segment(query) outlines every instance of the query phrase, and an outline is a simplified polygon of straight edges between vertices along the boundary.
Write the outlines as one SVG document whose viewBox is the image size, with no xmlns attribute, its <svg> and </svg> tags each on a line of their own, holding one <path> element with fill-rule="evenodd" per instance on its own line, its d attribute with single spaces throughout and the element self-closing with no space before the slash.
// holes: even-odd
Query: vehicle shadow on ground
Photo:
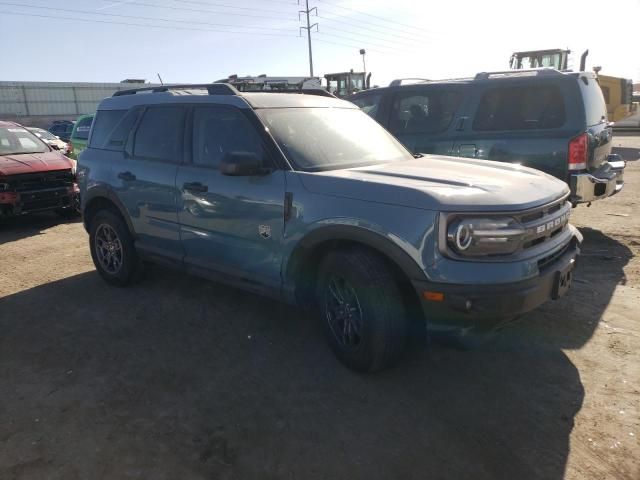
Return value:
<svg viewBox="0 0 640 480">
<path fill-rule="evenodd" d="M 576 277 L 589 283 L 576 284 L 570 296 L 548 305 L 479 350 L 463 352 L 439 347 L 417 349 L 398 367 L 373 375 L 357 375 L 338 365 L 325 345 L 318 324 L 299 310 L 237 290 L 155 267 L 142 284 L 126 289 L 107 287 L 93 271 L 0 299 L 0 416 L 6 420 L 0 426 L 0 478 L 35 478 L 274 479 L 278 478 L 419 479 L 563 479 L 569 448 L 569 436 L 585 395 L 578 371 L 560 348 L 580 348 L 591 336 L 616 286 L 624 277 L 621 266 L 628 258 L 623 246 L 595 230 L 585 230 L 586 250 L 604 248 L 613 261 L 586 256 Z"/>
<path fill-rule="evenodd" d="M 57 225 L 65 223 L 77 223 L 81 222 L 81 217 L 76 217 L 68 219 L 51 212 L 47 212 L 22 216 L 0 220 L 0 244 L 11 242 L 26 238 L 43 234 L 44 230 L 48 229 Z"/>
<path fill-rule="evenodd" d="M 635 161 L 640 160 L 640 148 L 626 147 L 612 147 L 612 153 L 616 154 L 621 155 L 624 160 L 629 161 Z"/>
<path fill-rule="evenodd" d="M 500 333 L 495 339 L 494 346 L 513 348 L 524 348 L 533 342 L 543 348 L 558 349 L 577 349 L 586 344 L 597 327 L 604 311 L 609 303 L 617 285 L 626 285 L 624 267 L 633 258 L 633 252 L 625 245 L 595 229 L 589 228 L 579 228 L 584 238 L 570 293 L 565 297 L 557 301 L 548 303 L 520 320 Z"/>
</svg>

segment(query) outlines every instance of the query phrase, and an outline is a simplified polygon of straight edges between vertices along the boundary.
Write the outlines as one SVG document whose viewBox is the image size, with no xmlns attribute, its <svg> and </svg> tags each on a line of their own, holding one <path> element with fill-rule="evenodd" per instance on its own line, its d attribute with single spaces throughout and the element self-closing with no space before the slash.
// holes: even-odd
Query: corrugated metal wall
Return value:
<svg viewBox="0 0 640 480">
<path fill-rule="evenodd" d="M 115 91 L 150 86 L 150 84 L 112 83 L 71 83 L 49 82 L 16 82 L 2 81 L 0 85 L 0 120 L 11 120 L 26 124 L 24 120 L 28 119 L 32 123 L 39 123 L 39 119 L 50 118 L 61 119 L 65 118 L 72 120 L 81 115 L 95 112 L 97 106 L 101 100 L 112 95 Z"/>
</svg>

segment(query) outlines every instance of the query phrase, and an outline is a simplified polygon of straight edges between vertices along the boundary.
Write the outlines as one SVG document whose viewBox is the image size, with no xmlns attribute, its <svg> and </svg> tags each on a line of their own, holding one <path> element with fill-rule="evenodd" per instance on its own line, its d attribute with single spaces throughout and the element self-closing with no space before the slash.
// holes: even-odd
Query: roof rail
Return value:
<svg viewBox="0 0 640 480">
<path fill-rule="evenodd" d="M 525 69 L 509 70 L 501 71 L 483 72 L 477 73 L 473 80 L 484 80 L 489 79 L 493 76 L 525 76 L 558 75 L 563 75 L 563 73 L 553 68 L 544 67 L 546 68 Z"/>
<path fill-rule="evenodd" d="M 306 94 L 310 95 L 321 96 L 332 98 L 338 98 L 332 93 L 324 89 L 320 88 L 314 88 L 310 89 L 301 89 L 294 93 L 297 93 Z"/>
<path fill-rule="evenodd" d="M 233 86 L 225 83 L 210 83 L 208 84 L 187 84 L 165 85 L 135 89 L 124 90 L 118 91 L 113 94 L 113 97 L 119 96 L 130 95 L 145 92 L 158 93 L 167 92 L 171 90 L 185 90 L 206 89 L 209 95 L 237 95 L 240 93 Z"/>
<path fill-rule="evenodd" d="M 421 78 L 399 78 L 401 79 L 396 79 L 392 81 L 389 85 L 390 87 L 399 86 L 403 84 L 403 82 L 419 83 L 423 83 L 431 81 L 429 79 Z"/>
</svg>

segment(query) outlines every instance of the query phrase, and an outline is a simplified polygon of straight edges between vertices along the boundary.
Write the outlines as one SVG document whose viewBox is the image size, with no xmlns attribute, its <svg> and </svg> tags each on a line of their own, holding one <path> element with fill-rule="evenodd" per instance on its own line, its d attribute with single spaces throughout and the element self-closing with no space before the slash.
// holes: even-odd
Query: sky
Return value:
<svg viewBox="0 0 640 480">
<path fill-rule="evenodd" d="M 166 83 L 205 83 L 235 75 L 309 76 L 309 63 L 304 14 L 297 13 L 304 8 L 303 0 L 263 0 L 0 0 L 0 44 L 11 53 L 0 65 L 0 80 L 117 82 L 126 78 L 141 78 L 156 83 L 158 72 Z M 363 69 L 361 47 L 366 50 L 366 70 L 372 72 L 372 84 L 385 85 L 395 78 L 417 77 L 434 79 L 470 76 L 478 72 L 507 69 L 512 51 L 551 48 L 571 48 L 570 67 L 578 68 L 580 54 L 588 47 L 587 69 L 601 65 L 602 73 L 640 80 L 640 0 L 579 1 L 569 0 L 504 1 L 492 0 L 412 0 L 308 0 L 313 25 L 312 42 L 315 75 Z"/>
</svg>

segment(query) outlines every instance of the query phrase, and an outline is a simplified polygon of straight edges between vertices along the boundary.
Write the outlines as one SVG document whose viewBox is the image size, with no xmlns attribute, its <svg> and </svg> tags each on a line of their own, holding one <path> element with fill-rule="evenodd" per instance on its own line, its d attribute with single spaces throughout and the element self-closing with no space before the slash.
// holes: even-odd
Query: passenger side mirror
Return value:
<svg viewBox="0 0 640 480">
<path fill-rule="evenodd" d="M 58 145 L 54 144 L 49 144 L 49 146 L 52 150 L 59 151 L 60 149 L 60 147 Z"/>
<path fill-rule="evenodd" d="M 223 175 L 234 176 L 248 176 L 261 175 L 269 172 L 269 170 L 264 168 L 262 160 L 253 152 L 236 151 L 225 154 L 220 163 L 220 170 Z"/>
</svg>

